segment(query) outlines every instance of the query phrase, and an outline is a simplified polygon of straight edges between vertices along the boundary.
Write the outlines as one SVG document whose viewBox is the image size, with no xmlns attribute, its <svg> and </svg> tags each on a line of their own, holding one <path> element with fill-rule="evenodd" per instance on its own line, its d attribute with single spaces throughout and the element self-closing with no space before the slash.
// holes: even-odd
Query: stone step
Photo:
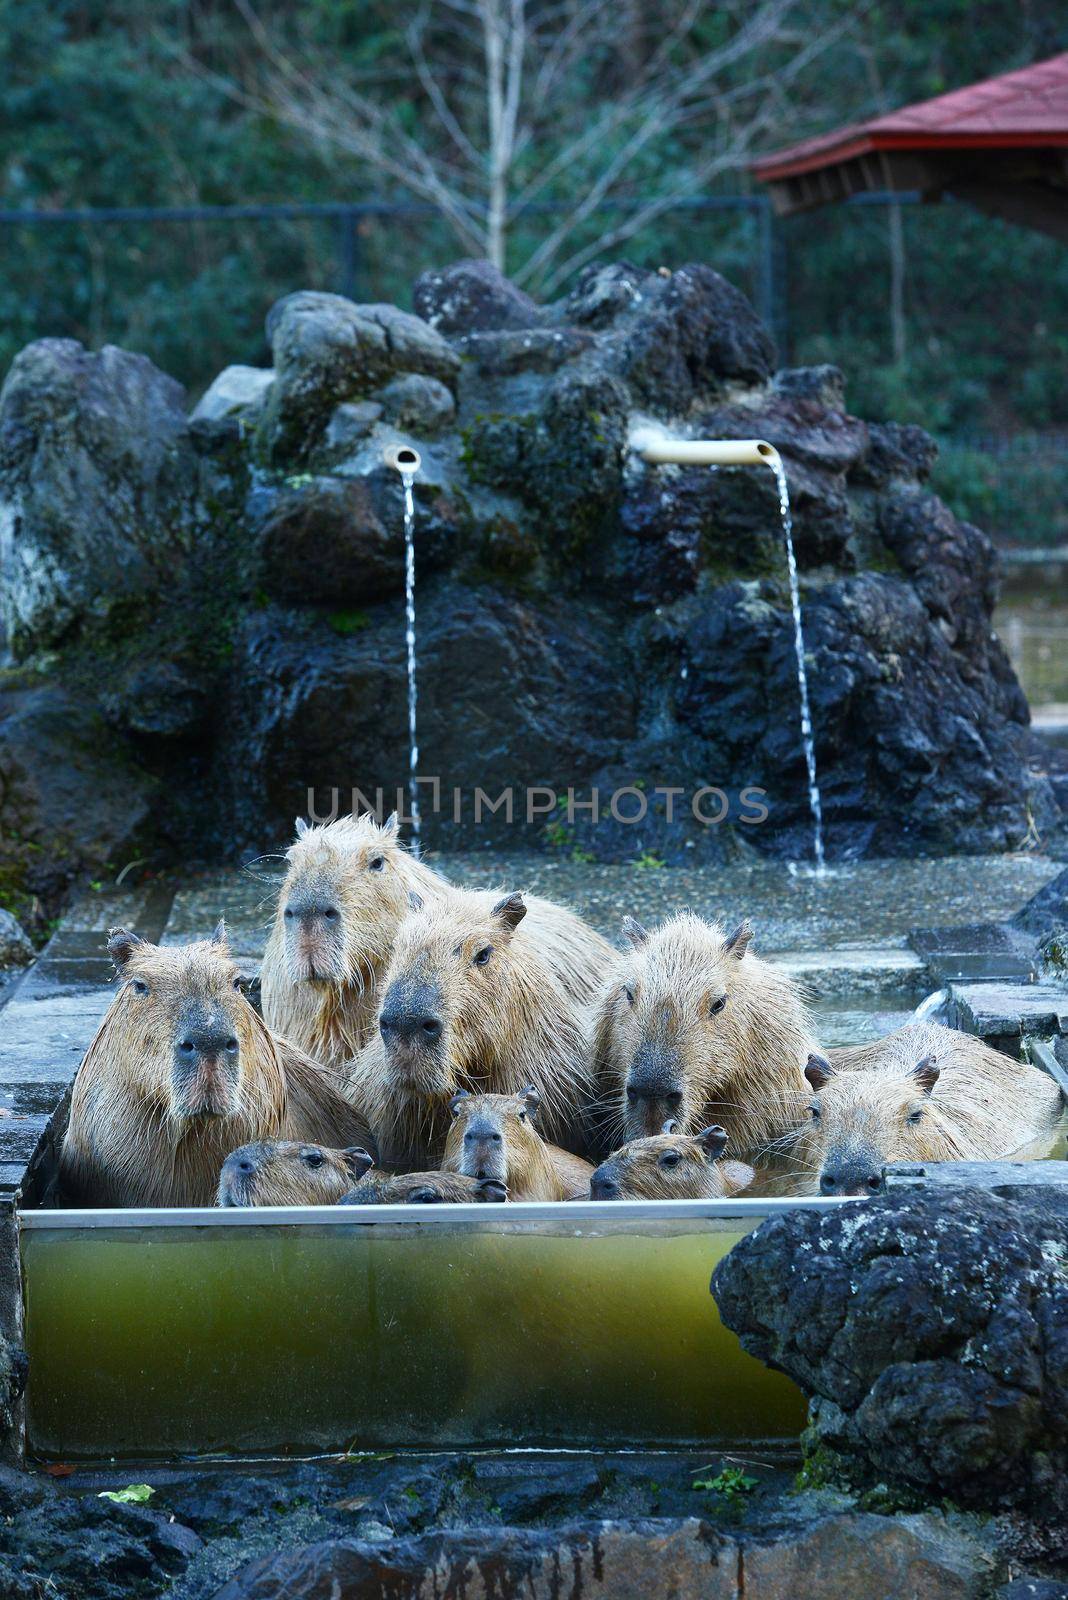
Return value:
<svg viewBox="0 0 1068 1600">
<path fill-rule="evenodd" d="M 814 999 L 863 996 L 906 999 L 916 1003 L 930 988 L 926 966 L 918 955 L 907 947 L 887 946 L 855 946 L 849 945 L 813 950 L 789 950 L 769 954 L 768 961 L 788 971 Z"/>
</svg>

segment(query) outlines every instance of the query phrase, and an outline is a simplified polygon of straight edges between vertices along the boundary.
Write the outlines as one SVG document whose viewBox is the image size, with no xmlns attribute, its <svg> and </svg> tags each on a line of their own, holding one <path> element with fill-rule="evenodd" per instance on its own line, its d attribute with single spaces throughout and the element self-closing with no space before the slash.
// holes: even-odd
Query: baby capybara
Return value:
<svg viewBox="0 0 1068 1600">
<path fill-rule="evenodd" d="M 717 1199 L 731 1196 L 746 1188 L 754 1179 L 754 1168 L 738 1161 L 720 1159 L 729 1141 L 724 1129 L 713 1124 L 694 1135 L 682 1134 L 675 1119 L 665 1122 L 660 1134 L 631 1140 L 600 1165 L 591 1177 L 590 1195 L 593 1200 L 656 1199 Z"/>
<path fill-rule="evenodd" d="M 562 1201 L 587 1195 L 593 1168 L 587 1161 L 543 1140 L 535 1125 L 540 1099 L 533 1085 L 514 1095 L 458 1093 L 449 1104 L 453 1119 L 447 1134 L 443 1169 L 480 1179 L 493 1178 L 506 1183 L 512 1201 Z"/>
<path fill-rule="evenodd" d="M 671 918 L 650 934 L 630 917 L 623 923 L 630 950 L 618 956 L 594 1020 L 593 1053 L 599 1083 L 624 1139 L 657 1135 L 665 1120 L 675 1119 L 684 1133 L 715 1123 L 724 1126 L 735 1149 L 747 1153 L 794 1128 L 807 1091 L 802 1068 L 816 1046 L 801 995 L 787 974 L 758 958 L 750 949 L 752 930 L 745 922 L 728 935 L 720 926 L 686 912 Z"/>
<path fill-rule="evenodd" d="M 59 1168 L 59 1191 L 70 1204 L 97 1206 L 209 1206 L 214 1204 L 223 1159 L 238 1146 L 267 1138 L 304 1139 L 336 1148 L 355 1143 L 375 1150 L 368 1124 L 345 1099 L 334 1076 L 271 1032 L 244 996 L 221 922 L 211 939 L 183 946 L 158 947 L 121 928 L 111 932 L 108 945 L 121 985 L 77 1072 Z"/>
<path fill-rule="evenodd" d="M 472 1203 L 500 1203 L 509 1200 L 506 1185 L 496 1179 L 475 1179 L 456 1173 L 430 1171 L 393 1175 L 371 1172 L 338 1202 L 342 1205 L 382 1205 Z"/>
<path fill-rule="evenodd" d="M 442 1159 L 451 1118 L 450 1101 L 462 1089 L 512 1096 L 532 1085 L 541 1099 L 539 1118 L 547 1139 L 582 1154 L 588 1112 L 593 1096 L 585 1028 L 585 1012 L 557 976 L 553 963 L 561 951 L 544 923 L 528 927 L 524 897 L 450 888 L 424 904 L 417 902 L 398 932 L 381 999 L 377 1034 L 351 1066 L 350 1092 L 365 1111 L 375 1132 L 383 1165 L 399 1171 L 424 1168 Z"/>
<path fill-rule="evenodd" d="M 313 827 L 298 819 L 296 840 L 287 852 L 287 868 L 264 958 L 261 980 L 263 1015 L 273 1030 L 324 1063 L 339 1068 L 375 1034 L 377 1010 L 397 931 L 408 914 L 412 894 L 427 903 L 451 889 L 446 879 L 411 855 L 401 843 L 395 815 L 382 826 L 368 813 Z M 612 947 L 577 915 L 550 901 L 531 895 L 527 900 L 531 922 L 558 983 L 573 1000 L 586 1002 L 597 990 Z"/>
<path fill-rule="evenodd" d="M 783 1147 L 823 1195 L 865 1195 L 880 1189 L 883 1166 L 899 1162 L 983 1161 L 1025 1155 L 1023 1147 L 1053 1138 L 1063 1114 L 1063 1097 L 1054 1080 L 1038 1069 L 993 1050 L 976 1037 L 930 1023 L 911 1023 L 873 1044 L 832 1052 L 831 1059 L 813 1053 L 804 1071 L 809 1090 L 804 1123 Z M 1034 1155 L 1047 1153 L 1040 1143 Z"/>
<path fill-rule="evenodd" d="M 373 1167 L 373 1156 L 361 1147 L 335 1149 L 301 1141 L 264 1140 L 245 1145 L 232 1152 L 223 1163 L 219 1181 L 218 1204 L 224 1207 L 334 1205 Z"/>
</svg>

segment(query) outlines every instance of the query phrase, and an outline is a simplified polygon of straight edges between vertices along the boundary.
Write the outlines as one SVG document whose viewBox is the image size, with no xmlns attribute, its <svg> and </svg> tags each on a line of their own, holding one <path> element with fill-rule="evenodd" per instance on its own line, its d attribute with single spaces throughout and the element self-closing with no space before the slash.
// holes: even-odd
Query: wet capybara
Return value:
<svg viewBox="0 0 1068 1600">
<path fill-rule="evenodd" d="M 693 1132 L 713 1122 L 724 1126 L 736 1151 L 747 1153 L 797 1126 L 798 1108 L 808 1093 L 802 1070 L 815 1045 L 806 1008 L 791 978 L 750 951 L 751 928 L 744 922 L 731 933 L 690 913 L 681 913 L 649 933 L 631 917 L 623 923 L 629 949 L 618 956 L 594 1017 L 593 1062 L 612 1126 L 626 1140 L 658 1134 L 665 1120 L 676 1119 L 682 1132 Z"/>
<path fill-rule="evenodd" d="M 123 929 L 113 930 L 107 944 L 122 984 L 77 1072 L 59 1167 L 59 1192 L 72 1204 L 99 1206 L 213 1206 L 223 1159 L 238 1146 L 266 1138 L 303 1139 L 336 1147 L 357 1143 L 375 1150 L 369 1126 L 342 1095 L 340 1081 L 285 1041 L 275 1038 L 245 996 L 220 923 L 210 941 L 160 948 Z"/>
<path fill-rule="evenodd" d="M 547 952 L 555 937 L 543 922 L 528 928 L 523 895 L 449 889 L 413 909 L 399 930 L 382 994 L 377 1034 L 351 1066 L 351 1092 L 374 1128 L 383 1165 L 403 1172 L 441 1161 L 451 1120 L 450 1101 L 461 1090 L 513 1096 L 531 1085 L 541 1099 L 539 1117 L 546 1139 L 582 1154 L 592 1094 L 584 1011 L 561 981 Z"/>
<path fill-rule="evenodd" d="M 301 1141 L 266 1140 L 244 1145 L 231 1153 L 223 1163 L 218 1186 L 218 1205 L 225 1207 L 335 1205 L 374 1164 L 372 1153 L 358 1146 L 336 1149 Z"/>
<path fill-rule="evenodd" d="M 832 1195 L 868 1194 L 880 1189 L 883 1165 L 901 1162 L 978 1161 L 1025 1155 L 1024 1146 L 1038 1144 L 1032 1155 L 1045 1154 L 1040 1141 L 1051 1141 L 1063 1116 L 1063 1098 L 1055 1080 L 1036 1068 L 995 1051 L 975 1037 L 931 1023 L 911 1023 L 873 1044 L 811 1056 L 804 1071 L 809 1088 L 803 1123 L 792 1140 L 782 1140 L 782 1147 L 821 1193 Z"/>
<path fill-rule="evenodd" d="M 377 1205 L 475 1203 L 502 1203 L 509 1199 L 506 1185 L 496 1179 L 477 1179 L 453 1172 L 430 1171 L 393 1175 L 372 1171 L 337 1203 L 344 1205 Z"/>
<path fill-rule="evenodd" d="M 287 869 L 264 957 L 261 986 L 264 1015 L 272 1029 L 327 1065 L 340 1067 L 374 1035 L 382 985 L 398 928 L 408 913 L 411 894 L 428 903 L 450 887 L 445 879 L 411 855 L 400 843 L 396 816 L 382 826 L 366 813 L 314 827 L 298 820 L 296 841 L 287 852 Z M 526 896 L 531 928 L 537 928 L 546 958 L 567 994 L 581 1002 L 588 1001 L 599 987 L 612 947 L 574 912 L 536 896 Z"/>
<path fill-rule="evenodd" d="M 631 1140 L 598 1166 L 590 1181 L 590 1197 L 596 1200 L 725 1198 L 742 1191 L 756 1177 L 752 1167 L 739 1161 L 721 1159 L 729 1139 L 723 1128 L 713 1124 L 694 1135 L 681 1134 L 677 1121 L 669 1119 L 659 1134 Z"/>
<path fill-rule="evenodd" d="M 516 1095 L 472 1094 L 462 1091 L 449 1102 L 453 1120 L 447 1134 L 443 1169 L 476 1178 L 495 1178 L 505 1183 L 512 1201 L 561 1201 L 588 1195 L 592 1164 L 542 1139 L 535 1124 L 541 1099 L 533 1086 L 529 1086 Z"/>
</svg>

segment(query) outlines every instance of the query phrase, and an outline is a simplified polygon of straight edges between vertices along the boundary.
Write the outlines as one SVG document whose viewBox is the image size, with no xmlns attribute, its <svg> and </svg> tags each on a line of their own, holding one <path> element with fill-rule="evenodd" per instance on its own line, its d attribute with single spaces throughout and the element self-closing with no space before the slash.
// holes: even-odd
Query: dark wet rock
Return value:
<svg viewBox="0 0 1068 1600">
<path fill-rule="evenodd" d="M 413 303 L 416 311 L 430 326 L 448 337 L 492 330 L 523 329 L 536 326 L 545 318 L 542 309 L 487 260 L 468 259 L 457 262 L 442 270 L 424 272 L 416 282 L 413 291 Z"/>
<path fill-rule="evenodd" d="M 813 400 L 828 410 L 842 412 L 845 408 L 845 376 L 840 368 L 831 364 L 822 364 L 817 366 L 781 369 L 774 376 L 774 388 L 780 394 L 807 400 Z"/>
<path fill-rule="evenodd" d="M 452 390 L 438 379 L 415 373 L 406 373 L 398 376 L 378 394 L 383 416 L 389 422 L 423 435 L 433 435 L 452 422 L 457 410 Z"/>
<path fill-rule="evenodd" d="M 594 343 L 592 334 L 573 329 L 547 328 L 524 328 L 524 329 L 473 333 L 460 339 L 457 346 L 463 358 L 479 377 L 501 379 L 528 373 L 548 374 L 592 348 Z"/>
<path fill-rule="evenodd" d="M 34 950 L 33 944 L 19 922 L 9 911 L 0 910 L 0 968 L 24 965 L 33 958 Z"/>
<path fill-rule="evenodd" d="M 713 1290 L 723 1319 L 750 1352 L 791 1375 L 810 1397 L 810 1440 L 854 1483 L 879 1483 L 989 1511 L 1015 1507 L 1049 1528 L 1052 1548 L 1065 1555 L 1068 1524 L 1068 1293 L 1062 1268 L 1068 1246 L 1068 1196 L 1048 1187 L 930 1193 L 852 1204 L 832 1213 L 795 1212 L 768 1222 L 740 1242 L 713 1274 Z"/>
<path fill-rule="evenodd" d="M 0 1591 L 7 1594 L 54 1595 L 60 1600 L 137 1600 L 167 1593 L 201 1547 L 201 1539 L 190 1529 L 158 1512 L 134 1505 L 117 1505 L 94 1497 L 67 1497 L 51 1492 L 31 1508 L 22 1510 L 0 1533 L 0 1579 L 6 1566 L 14 1587 Z"/>
<path fill-rule="evenodd" d="M 277 302 L 267 317 L 267 334 L 273 348 L 276 379 L 270 390 L 262 426 L 265 450 L 271 460 L 299 460 L 307 455 L 337 404 L 366 398 L 399 372 L 422 374 L 449 383 L 455 380 L 460 361 L 442 337 L 423 320 L 388 305 L 356 305 L 340 296 L 314 291 L 299 291 Z"/>
<path fill-rule="evenodd" d="M 10 646 L 18 657 L 58 641 L 88 613 L 100 616 L 125 601 L 150 599 L 160 593 L 187 559 L 193 529 L 192 492 L 195 475 L 181 387 L 142 356 L 109 346 L 93 354 L 71 339 L 46 339 L 27 346 L 13 361 L 0 394 L 0 574 L 0 610 Z"/>
<path fill-rule="evenodd" d="M 896 482 L 925 482 L 929 476 L 938 453 L 936 442 L 919 426 L 892 423 L 868 424 L 869 446 L 867 453 L 851 468 L 851 482 L 881 490 Z"/>
<path fill-rule="evenodd" d="M 193 420 L 215 420 L 245 413 L 261 405 L 274 379 L 274 370 L 234 365 L 224 369 L 213 381 L 197 403 L 191 414 Z"/>
<path fill-rule="evenodd" d="M 131 734 L 163 739 L 189 738 L 205 724 L 209 709 L 207 689 L 195 676 L 173 661 L 136 661 L 103 693 L 102 704 L 106 717 L 111 724 Z"/>
</svg>

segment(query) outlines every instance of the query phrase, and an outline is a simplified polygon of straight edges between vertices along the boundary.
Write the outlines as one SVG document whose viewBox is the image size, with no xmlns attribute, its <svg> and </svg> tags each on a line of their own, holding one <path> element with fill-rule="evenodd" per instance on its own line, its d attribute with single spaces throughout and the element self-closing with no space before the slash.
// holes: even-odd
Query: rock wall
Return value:
<svg viewBox="0 0 1068 1600">
<path fill-rule="evenodd" d="M 770 339 L 740 293 L 704 264 L 656 274 L 624 264 L 588 270 L 565 301 L 540 307 L 482 262 L 425 275 L 415 286 L 416 315 L 309 291 L 288 296 L 267 317 L 274 369 L 227 368 L 188 417 L 179 387 L 139 355 L 45 339 L 15 359 L 0 396 L 0 611 L 11 661 L 0 685 L 0 894 L 49 893 L 73 871 L 145 855 L 234 853 L 277 846 L 309 793 L 395 791 L 406 775 L 402 491 L 382 457 L 389 443 L 414 443 L 424 460 L 417 491 L 422 772 L 442 779 L 445 813 L 427 824 L 436 843 L 546 842 L 546 816 L 473 820 L 473 789 L 638 790 L 639 824 L 554 816 L 548 840 L 610 858 L 719 859 L 727 849 L 798 855 L 808 848 L 808 818 L 784 558 L 773 477 L 763 470 L 647 468 L 628 446 L 633 424 L 650 420 L 691 436 L 766 437 L 783 453 L 794 508 L 817 743 L 831 854 L 998 851 L 1057 829 L 1059 812 L 1032 745 L 1026 704 L 990 623 L 997 585 L 994 549 L 925 487 L 935 448 L 919 428 L 864 424 L 846 411 L 841 376 L 834 368 L 776 371 Z M 694 818 L 688 797 L 706 784 L 726 791 L 727 820 L 709 827 Z M 767 820 L 755 825 L 741 792 L 766 790 Z M 452 787 L 466 796 L 456 821 Z"/>
</svg>

